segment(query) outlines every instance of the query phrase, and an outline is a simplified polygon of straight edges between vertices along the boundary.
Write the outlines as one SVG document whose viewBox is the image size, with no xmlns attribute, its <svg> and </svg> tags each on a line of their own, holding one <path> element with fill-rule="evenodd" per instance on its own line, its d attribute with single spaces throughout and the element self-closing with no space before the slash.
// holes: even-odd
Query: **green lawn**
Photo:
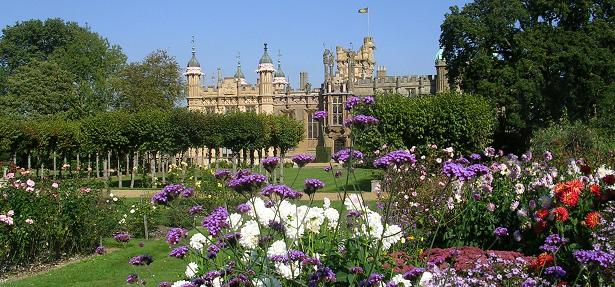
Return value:
<svg viewBox="0 0 615 287">
<path fill-rule="evenodd" d="M 88 287 L 125 286 L 125 279 L 127 275 L 137 270 L 141 278 L 146 280 L 147 286 L 157 286 L 160 281 L 174 281 L 181 280 L 187 261 L 173 258 L 168 256 L 170 250 L 165 240 L 152 240 L 134 239 L 124 246 L 108 238 L 104 243 L 105 248 L 119 248 L 119 250 L 101 255 L 95 255 L 86 259 L 30 277 L 1 284 L 0 287 L 46 286 L 51 287 L 79 286 Z M 132 256 L 148 254 L 154 257 L 154 263 L 149 266 L 132 267 L 127 262 Z M 331 201 L 331 207 L 338 209 L 343 203 L 339 201 Z M 375 209 L 376 202 L 368 201 L 370 208 Z M 314 205 L 321 207 L 324 202 L 315 200 Z M 299 204 L 308 204 L 310 201 L 300 201 Z M 144 247 L 138 247 L 139 242 L 144 242 Z"/>
<path fill-rule="evenodd" d="M 375 178 L 380 171 L 371 169 L 355 169 L 354 174 L 351 174 L 348 185 L 345 185 L 347 171 L 344 169 L 341 177 L 334 180 L 333 172 L 326 172 L 320 167 L 299 168 L 284 168 L 284 182 L 289 185 L 293 183 L 292 187 L 296 189 L 303 189 L 303 181 L 307 178 L 316 178 L 322 180 L 325 184 L 325 188 L 321 191 L 329 192 L 341 190 L 345 186 L 349 190 L 354 190 L 355 185 L 358 190 L 365 191 L 370 191 L 371 187 L 371 180 Z M 142 186 L 141 175 L 137 175 L 135 182 L 135 188 L 141 188 Z M 113 177 L 110 183 L 110 188 L 117 188 L 118 185 L 118 181 L 117 177 Z M 130 186 L 130 179 L 123 176 L 123 188 L 126 188 Z M 161 174 L 157 176 L 161 179 Z M 262 173 L 266 173 L 264 169 Z"/>
<path fill-rule="evenodd" d="M 17 281 L 0 284 L 1 287 L 43 286 L 50 287 L 59 287 L 74 286 L 93 287 L 122 286 L 126 285 L 125 280 L 127 275 L 138 269 L 140 277 L 146 280 L 148 286 L 158 286 L 158 282 L 180 280 L 179 276 L 184 272 L 186 261 L 167 256 L 170 251 L 168 245 L 162 240 L 142 240 L 146 244 L 142 248 L 137 245 L 141 240 L 134 239 L 124 247 L 110 240 L 106 242 L 107 246 L 117 247 L 122 249 L 107 254 L 94 256 L 80 262 L 75 263 L 37 275 Z M 153 265 L 134 267 L 128 264 L 128 260 L 134 255 L 149 254 L 153 256 L 154 260 Z"/>
</svg>

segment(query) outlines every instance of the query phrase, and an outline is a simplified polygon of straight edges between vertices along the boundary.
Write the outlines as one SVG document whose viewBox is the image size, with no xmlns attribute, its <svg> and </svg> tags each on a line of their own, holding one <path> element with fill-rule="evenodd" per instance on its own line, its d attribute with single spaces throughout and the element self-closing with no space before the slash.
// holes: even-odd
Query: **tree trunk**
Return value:
<svg viewBox="0 0 615 287">
<path fill-rule="evenodd" d="M 80 153 L 77 153 L 76 156 L 76 170 L 79 171 L 81 170 L 81 166 L 79 165 L 81 165 L 80 160 Z"/>
<path fill-rule="evenodd" d="M 154 187 L 155 181 L 156 165 L 155 163 L 156 153 L 150 153 L 150 161 L 151 179 L 151 187 Z"/>
<path fill-rule="evenodd" d="M 96 177 L 99 178 L 100 178 L 100 177 L 99 160 L 100 156 L 98 152 L 96 154 Z"/>
<path fill-rule="evenodd" d="M 259 173 L 263 174 L 262 159 L 263 149 L 260 149 L 260 147 L 257 151 L 259 167 Z"/>
<path fill-rule="evenodd" d="M 109 150 L 107 153 L 107 164 L 106 168 L 107 172 L 107 179 L 110 180 L 111 180 L 112 175 L 110 171 L 111 169 L 111 158 L 112 152 Z"/>
<path fill-rule="evenodd" d="M 253 167 L 254 167 L 255 159 L 255 154 L 254 156 L 255 151 L 254 149 L 250 149 L 249 152 L 250 162 L 250 166 Z"/>
<path fill-rule="evenodd" d="M 163 160 L 163 158 L 161 158 L 161 163 L 162 179 L 162 183 L 166 185 L 166 176 L 167 160 L 165 155 Z"/>
<path fill-rule="evenodd" d="M 123 187 L 122 180 L 122 176 L 120 160 L 120 156 L 119 152 L 116 153 L 117 161 L 117 166 L 118 184 L 118 188 L 122 188 Z"/>
<path fill-rule="evenodd" d="M 125 172 L 126 177 L 129 177 L 130 175 L 130 152 L 126 152 L 126 174 Z"/>
<path fill-rule="evenodd" d="M 27 159 L 27 169 L 30 170 L 31 168 L 31 154 L 32 153 L 28 152 Z"/>
<path fill-rule="evenodd" d="M 130 187 L 131 189 L 134 188 L 134 184 L 136 173 L 136 172 L 138 169 L 139 157 L 138 159 L 139 153 L 137 150 L 134 154 L 133 162 L 133 166 L 131 172 L 131 182 Z"/>
<path fill-rule="evenodd" d="M 217 147 L 215 150 L 214 148 L 215 156 L 215 168 L 218 169 L 219 167 L 219 156 L 220 158 L 219 154 L 220 152 Z"/>
<path fill-rule="evenodd" d="M 56 163 L 57 155 L 55 151 L 54 151 L 52 155 L 53 161 L 53 179 L 55 179 L 57 174 L 57 161 Z"/>
<path fill-rule="evenodd" d="M 181 153 L 182 159 L 181 165 L 182 171 L 182 182 L 186 181 L 185 180 L 187 167 L 188 166 L 186 160 L 187 160 L 186 156 L 186 152 L 182 151 L 182 155 Z M 186 163 L 185 167 L 184 164 L 184 163 Z"/>
<path fill-rule="evenodd" d="M 13 155 L 13 164 L 16 165 L 17 163 L 17 152 L 14 152 Z"/>
<path fill-rule="evenodd" d="M 64 167 L 67 163 L 67 159 L 65 154 L 63 154 L 63 165 Z M 64 174 L 61 170 L 61 175 L 63 176 Z M 70 167 L 68 171 L 70 174 Z"/>
</svg>

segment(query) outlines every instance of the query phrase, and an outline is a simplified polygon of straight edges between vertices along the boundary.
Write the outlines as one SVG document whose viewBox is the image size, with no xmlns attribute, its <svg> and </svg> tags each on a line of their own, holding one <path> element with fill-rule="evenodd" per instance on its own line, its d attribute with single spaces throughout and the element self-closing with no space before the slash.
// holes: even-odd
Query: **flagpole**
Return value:
<svg viewBox="0 0 615 287">
<path fill-rule="evenodd" d="M 367 14 L 367 36 L 370 36 L 370 17 L 369 8 L 367 11 L 368 16 Z"/>
</svg>

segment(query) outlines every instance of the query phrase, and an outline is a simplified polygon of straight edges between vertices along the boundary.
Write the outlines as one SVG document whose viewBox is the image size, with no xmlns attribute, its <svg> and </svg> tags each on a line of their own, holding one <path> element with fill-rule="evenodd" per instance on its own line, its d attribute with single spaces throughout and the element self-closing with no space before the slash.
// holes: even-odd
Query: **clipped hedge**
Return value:
<svg viewBox="0 0 615 287">
<path fill-rule="evenodd" d="M 359 135 L 356 141 L 361 149 L 367 151 L 376 150 L 386 144 L 398 148 L 406 148 L 428 144 L 435 144 L 441 147 L 452 147 L 456 150 L 463 153 L 478 151 L 491 143 L 496 124 L 495 111 L 486 99 L 475 95 L 450 92 L 431 96 L 408 97 L 397 94 L 381 94 L 376 96 L 376 104 L 362 107 L 364 110 L 359 112 L 373 115 L 380 120 L 379 124 Z"/>
</svg>

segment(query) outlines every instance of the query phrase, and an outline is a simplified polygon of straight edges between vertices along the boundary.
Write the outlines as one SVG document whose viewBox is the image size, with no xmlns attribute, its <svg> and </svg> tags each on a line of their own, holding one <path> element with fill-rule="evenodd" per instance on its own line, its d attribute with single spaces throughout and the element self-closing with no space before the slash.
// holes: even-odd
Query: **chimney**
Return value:
<svg viewBox="0 0 615 287">
<path fill-rule="evenodd" d="M 299 86 L 299 90 L 305 90 L 307 83 L 309 82 L 308 77 L 308 73 L 306 72 L 300 72 L 300 79 Z"/>
</svg>

